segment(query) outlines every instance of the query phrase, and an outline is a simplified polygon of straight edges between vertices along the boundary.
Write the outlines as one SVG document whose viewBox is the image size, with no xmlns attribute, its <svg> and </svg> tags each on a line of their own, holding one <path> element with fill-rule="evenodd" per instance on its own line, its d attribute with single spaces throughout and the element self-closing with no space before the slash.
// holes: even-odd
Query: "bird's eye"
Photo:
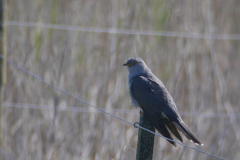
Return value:
<svg viewBox="0 0 240 160">
<path fill-rule="evenodd" d="M 133 64 L 137 64 L 138 62 L 137 61 L 133 61 Z"/>
</svg>

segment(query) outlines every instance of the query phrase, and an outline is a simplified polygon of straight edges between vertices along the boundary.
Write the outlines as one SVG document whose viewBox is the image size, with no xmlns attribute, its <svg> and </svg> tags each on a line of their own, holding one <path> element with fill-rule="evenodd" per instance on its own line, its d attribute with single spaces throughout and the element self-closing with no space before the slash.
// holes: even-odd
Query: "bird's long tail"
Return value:
<svg viewBox="0 0 240 160">
<path fill-rule="evenodd" d="M 191 141 L 198 145 L 202 145 L 204 144 L 200 142 L 193 133 L 185 124 L 183 121 L 179 121 L 177 122 L 173 122 L 173 123 L 177 128 L 180 132 L 181 132 Z"/>
</svg>

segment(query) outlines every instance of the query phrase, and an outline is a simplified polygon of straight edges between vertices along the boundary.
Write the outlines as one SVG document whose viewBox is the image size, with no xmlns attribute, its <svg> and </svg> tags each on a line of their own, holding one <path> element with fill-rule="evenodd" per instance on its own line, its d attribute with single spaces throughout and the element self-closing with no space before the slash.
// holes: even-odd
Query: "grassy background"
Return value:
<svg viewBox="0 0 240 160">
<path fill-rule="evenodd" d="M 41 27 L 25 27 L 4 25 L 4 45 L 7 58 L 16 64 L 35 74 L 55 86 L 109 112 L 119 109 L 125 112 L 113 114 L 134 123 L 139 120 L 138 110 L 133 107 L 128 94 L 127 75 L 127 69 L 121 66 L 131 57 L 140 56 L 163 82 L 173 97 L 180 113 L 194 113 L 194 116 L 183 116 L 184 121 L 203 143 L 204 147 L 196 146 L 184 137 L 184 143 L 224 158 L 239 160 L 240 154 L 240 118 L 229 114 L 240 113 L 240 40 L 222 40 L 175 37 L 102 33 L 54 29 L 48 29 Z M 20 160 L 64 160 L 68 159 L 99 160 L 126 160 L 135 159 L 138 129 L 102 113 L 96 113 L 94 109 L 66 95 L 62 94 L 47 86 L 43 83 L 7 63 L 6 70 L 7 79 L 4 89 L 4 106 L 2 110 L 2 149 L 15 159 Z M 85 27 L 110 28 L 147 31 L 162 31 L 186 33 L 224 34 L 240 34 L 240 5 L 239 0 L 177 0 L 111 0 L 103 0 L 99 1 L 87 0 L 8 0 L 4 2 L 4 22 L 12 21 L 46 23 Z M 179 145 L 177 148 L 171 146 L 164 138 L 155 137 L 154 159 L 173 159 L 191 160 L 214 159 L 206 155 Z M 32 109 L 11 107 L 17 104 L 24 106 L 31 104 L 46 106 L 50 109 Z M 62 111 L 71 107 L 88 109 L 92 112 Z M 227 117 L 214 117 L 213 114 L 223 114 Z M 0 159 L 8 159 L 1 154 Z"/>
</svg>

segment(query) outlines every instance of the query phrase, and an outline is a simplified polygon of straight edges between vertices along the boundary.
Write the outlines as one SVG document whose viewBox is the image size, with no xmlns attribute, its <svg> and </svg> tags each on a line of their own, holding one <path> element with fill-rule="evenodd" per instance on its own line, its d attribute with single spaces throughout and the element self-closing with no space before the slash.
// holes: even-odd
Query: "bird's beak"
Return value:
<svg viewBox="0 0 240 160">
<path fill-rule="evenodd" d="M 132 64 L 126 63 L 124 64 L 122 65 L 124 66 L 130 66 Z"/>
</svg>

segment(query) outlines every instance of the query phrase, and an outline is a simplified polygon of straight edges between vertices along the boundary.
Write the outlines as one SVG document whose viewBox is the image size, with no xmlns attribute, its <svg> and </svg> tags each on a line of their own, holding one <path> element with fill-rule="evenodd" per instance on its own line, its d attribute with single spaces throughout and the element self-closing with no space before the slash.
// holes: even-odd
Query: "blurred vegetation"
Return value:
<svg viewBox="0 0 240 160">
<path fill-rule="evenodd" d="M 184 137 L 184 143 L 224 158 L 237 160 L 240 156 L 240 118 L 230 114 L 240 113 L 240 100 L 240 40 L 220 40 L 157 36 L 151 35 L 137 35 L 85 32 L 68 30 L 50 29 L 40 27 L 27 27 L 4 25 L 5 37 L 4 47 L 9 60 L 40 77 L 59 88 L 109 112 L 115 109 L 127 110 L 125 113 L 113 113 L 131 122 L 139 121 L 139 115 L 128 113 L 130 109 L 136 111 L 131 102 L 128 93 L 127 77 L 128 73 L 126 68 L 121 66 L 131 57 L 140 56 L 163 82 L 173 97 L 180 113 L 198 113 L 193 116 L 183 116 L 184 121 L 203 143 L 204 147 L 196 146 Z M 70 107 L 87 108 L 91 111 L 96 110 L 66 95 L 59 93 L 43 83 L 7 63 L 6 71 L 7 75 L 7 82 L 4 88 L 4 102 L 25 105 L 33 104 L 49 106 L 49 109 L 33 109 L 5 106 L 1 114 L 2 134 L 3 149 L 13 158 L 19 160 L 34 160 L 50 159 L 64 160 L 68 159 L 101 160 L 106 160 L 110 159 L 121 160 L 135 159 L 138 129 L 102 113 L 62 111 Z M 4 22 L 11 21 L 46 23 L 86 27 L 111 28 L 148 31 L 161 31 L 187 33 L 225 34 L 240 34 L 240 5 L 239 0 L 201 0 L 141 0 L 111 1 L 103 0 L 99 1 L 89 0 L 50 0 L 46 1 L 36 0 L 6 0 L 4 4 Z M 204 154 L 180 146 L 173 148 L 164 138 L 155 137 L 154 159 L 168 159 L 199 160 L 212 158 Z M 226 117 L 212 117 L 207 115 L 220 113 L 230 115 Z M 1 154 L 0 159 L 8 159 Z"/>
</svg>

